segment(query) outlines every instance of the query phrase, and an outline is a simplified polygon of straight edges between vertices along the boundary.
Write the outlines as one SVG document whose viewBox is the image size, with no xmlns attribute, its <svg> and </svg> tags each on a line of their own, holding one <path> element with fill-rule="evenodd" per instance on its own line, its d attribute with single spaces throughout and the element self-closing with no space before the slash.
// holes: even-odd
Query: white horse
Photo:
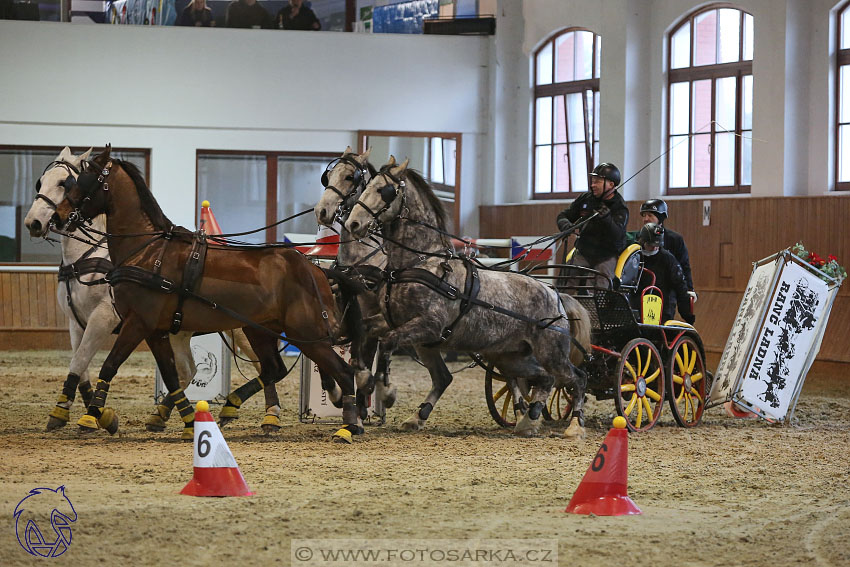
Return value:
<svg viewBox="0 0 850 567">
<path fill-rule="evenodd" d="M 113 307 L 110 289 L 102 278 L 112 267 L 107 246 L 93 232 L 87 235 L 77 230 L 74 234 L 61 237 L 62 261 L 60 268 L 60 283 L 57 290 L 57 301 L 68 319 L 72 353 L 69 372 L 55 406 L 49 415 L 47 430 L 51 431 L 65 426 L 70 418 L 70 410 L 78 388 L 86 407 L 91 402 L 92 390 L 88 369 L 93 357 L 98 350 L 111 348 L 116 336 L 113 332 L 121 322 Z M 56 205 L 64 199 L 65 188 L 63 184 L 69 176 L 76 179 L 83 163 L 90 155 L 91 149 L 79 156 L 74 156 L 66 146 L 44 172 L 37 185 L 38 194 L 25 219 L 25 224 L 34 238 L 47 236 Z M 191 333 L 179 333 L 170 337 L 182 388 L 190 383 L 196 370 L 190 347 Z M 157 405 L 145 424 L 147 430 L 157 432 L 164 430 L 173 407 L 167 396 L 162 404 Z M 261 427 L 267 432 L 279 428 L 279 405 L 271 405 Z M 234 341 L 244 353 L 252 359 L 254 355 L 242 331 L 234 332 Z M 101 234 L 106 230 L 105 214 L 94 218 L 90 227 Z"/>
</svg>

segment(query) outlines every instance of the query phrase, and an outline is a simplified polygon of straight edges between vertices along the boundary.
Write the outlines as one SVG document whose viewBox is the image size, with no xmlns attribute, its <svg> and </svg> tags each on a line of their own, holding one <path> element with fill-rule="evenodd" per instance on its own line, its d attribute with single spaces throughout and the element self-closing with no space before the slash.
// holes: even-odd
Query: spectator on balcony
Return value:
<svg viewBox="0 0 850 567">
<path fill-rule="evenodd" d="M 314 12 L 308 7 L 303 5 L 303 0 L 289 0 L 289 4 L 284 6 L 277 14 L 276 22 L 278 29 L 310 31 L 316 31 L 321 30 L 321 24 Z"/>
<path fill-rule="evenodd" d="M 233 28 L 256 28 L 271 29 L 273 23 L 270 15 L 260 4 L 257 0 L 233 0 L 228 6 L 226 14 L 226 27 Z"/>
<path fill-rule="evenodd" d="M 206 4 L 206 0 L 190 0 L 189 4 L 184 8 L 176 25 L 182 26 L 211 27 L 215 27 L 215 20 L 213 19 L 211 10 Z"/>
</svg>

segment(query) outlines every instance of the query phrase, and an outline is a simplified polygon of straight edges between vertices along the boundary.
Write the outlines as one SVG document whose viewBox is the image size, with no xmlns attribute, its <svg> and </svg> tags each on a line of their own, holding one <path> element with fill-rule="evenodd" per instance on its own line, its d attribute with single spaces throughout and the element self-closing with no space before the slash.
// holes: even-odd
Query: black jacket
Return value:
<svg viewBox="0 0 850 567">
<path fill-rule="evenodd" d="M 683 238 L 679 233 L 665 227 L 663 247 L 671 253 L 680 264 L 686 283 L 688 290 L 694 290 L 688 251 Z"/>
<path fill-rule="evenodd" d="M 677 305 L 680 313 L 685 321 L 692 324 L 695 319 L 691 307 L 690 298 L 681 267 L 673 255 L 662 247 L 654 256 L 642 256 L 645 268 L 652 271 L 656 277 L 655 284 L 661 291 L 663 295 L 662 323 L 674 318 Z M 638 288 L 638 294 L 651 283 L 651 276 L 644 272 L 641 277 Z"/>
<path fill-rule="evenodd" d="M 566 219 L 573 223 L 590 215 L 603 204 L 608 209 L 608 213 L 592 220 L 581 229 L 575 244 L 576 248 L 588 261 L 594 265 L 611 258 L 616 258 L 626 248 L 626 226 L 628 222 L 629 212 L 621 195 L 615 191 L 605 202 L 599 200 L 589 191 L 580 196 L 567 208 L 558 215 L 557 220 Z"/>
<path fill-rule="evenodd" d="M 272 28 L 272 21 L 271 17 L 265 9 L 257 2 L 250 6 L 239 0 L 235 0 L 228 5 L 226 16 L 226 27 L 233 28 L 246 28 L 259 27 L 264 29 L 268 29 Z"/>
<path fill-rule="evenodd" d="M 295 19 L 291 16 L 292 6 L 286 5 L 277 13 L 276 22 L 278 28 L 288 30 L 317 31 L 321 29 L 321 24 L 314 12 L 309 8 L 302 5 Z"/>
</svg>

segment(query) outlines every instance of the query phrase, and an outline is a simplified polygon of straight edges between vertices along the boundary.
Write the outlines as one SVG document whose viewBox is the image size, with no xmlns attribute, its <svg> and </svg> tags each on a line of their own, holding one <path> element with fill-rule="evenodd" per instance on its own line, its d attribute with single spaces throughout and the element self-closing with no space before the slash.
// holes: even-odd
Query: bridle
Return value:
<svg viewBox="0 0 850 567">
<path fill-rule="evenodd" d="M 98 166 L 93 162 L 88 162 L 88 166 L 84 170 L 73 183 L 79 186 L 82 192 L 83 198 L 78 201 L 72 198 L 69 193 L 70 188 L 66 187 L 65 199 L 71 205 L 73 209 L 68 218 L 68 223 L 76 223 L 82 221 L 89 224 L 95 215 L 87 216 L 83 214 L 81 210 L 84 205 L 90 201 L 95 191 L 99 188 L 105 192 L 109 192 L 109 185 L 107 181 L 113 162 L 110 158 L 107 162 L 97 174 L 89 171 Z"/>
<path fill-rule="evenodd" d="M 383 166 L 373 180 L 380 176 L 385 177 L 386 184 L 378 190 L 382 200 L 383 206 L 378 211 L 374 211 L 363 202 L 362 199 L 357 201 L 352 208 L 359 206 L 363 207 L 373 218 L 372 225 L 377 226 L 381 224 L 380 216 L 390 208 L 397 197 L 401 196 L 402 201 L 401 206 L 403 208 L 406 197 L 405 186 L 406 188 L 405 177 L 406 170 L 398 177 L 394 176 L 390 171 L 391 166 Z"/>
<path fill-rule="evenodd" d="M 341 200 L 340 204 L 335 215 L 335 220 L 342 222 L 347 216 L 353 207 L 352 198 L 357 196 L 359 190 L 365 187 L 366 183 L 370 180 L 368 176 L 369 172 L 367 168 L 356 160 L 348 155 L 344 155 L 331 161 L 327 166 L 321 177 L 321 182 L 324 188 L 333 191 Z M 340 163 L 346 164 L 352 166 L 354 170 L 352 174 L 343 179 L 351 182 L 351 187 L 348 192 L 344 192 L 335 186 L 329 184 L 329 173 Z"/>
<path fill-rule="evenodd" d="M 36 194 L 35 201 L 40 199 L 46 202 L 48 206 L 55 213 L 59 205 L 45 195 L 40 192 L 42 184 L 41 179 L 48 171 L 57 167 L 63 167 L 69 173 L 65 180 L 60 183 L 64 190 L 64 194 L 63 199 L 67 199 L 69 190 L 77 183 L 77 177 L 81 175 L 81 170 L 74 165 L 63 160 L 56 160 L 47 165 L 35 185 Z"/>
</svg>

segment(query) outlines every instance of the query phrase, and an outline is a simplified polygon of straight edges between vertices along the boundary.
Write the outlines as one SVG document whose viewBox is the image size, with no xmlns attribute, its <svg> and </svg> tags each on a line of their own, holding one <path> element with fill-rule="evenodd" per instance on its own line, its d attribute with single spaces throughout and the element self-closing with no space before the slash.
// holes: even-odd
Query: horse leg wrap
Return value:
<svg viewBox="0 0 850 567">
<path fill-rule="evenodd" d="M 92 400 L 87 413 L 96 419 L 100 417 L 106 401 L 108 394 L 110 383 L 103 380 L 98 380 Z"/>
<path fill-rule="evenodd" d="M 58 402 L 63 404 L 67 403 L 67 405 L 63 405 L 63 407 L 69 407 L 74 402 L 77 387 L 80 381 L 80 376 L 73 373 L 69 373 L 63 385 L 62 393 L 60 394 Z"/>
<path fill-rule="evenodd" d="M 344 395 L 342 399 L 343 409 L 343 421 L 345 425 L 353 424 L 357 424 L 359 416 L 359 411 L 356 404 L 355 396 L 349 395 Z"/>
<path fill-rule="evenodd" d="M 227 401 L 225 407 L 230 406 L 237 408 L 241 406 L 243 402 L 255 394 L 261 391 L 265 386 L 258 376 L 238 388 L 227 397 Z"/>
<path fill-rule="evenodd" d="M 582 409 L 577 409 L 572 412 L 572 418 L 577 418 L 578 422 L 580 426 L 584 427 L 585 423 L 585 422 Z"/>
<path fill-rule="evenodd" d="M 93 391 L 90 383 L 87 381 L 85 382 L 80 382 L 78 386 L 79 391 L 82 397 L 83 402 L 86 407 L 90 406 L 93 396 Z"/>
<path fill-rule="evenodd" d="M 427 402 L 420 405 L 418 414 L 419 418 L 424 421 L 428 419 L 433 409 L 433 404 Z"/>
<path fill-rule="evenodd" d="M 276 431 L 282 426 L 279 418 L 281 411 L 280 405 L 273 405 L 266 408 L 266 412 L 261 424 L 262 429 L 267 432 Z"/>
<path fill-rule="evenodd" d="M 525 415 L 527 412 L 528 414 L 529 406 L 527 402 L 524 398 L 518 399 L 520 400 L 515 400 L 514 405 L 514 411 L 515 415 L 519 413 L 520 414 Z"/>
<path fill-rule="evenodd" d="M 155 406 L 153 413 L 149 415 L 145 423 L 145 426 L 148 431 L 159 432 L 164 430 L 173 408 L 173 401 L 167 396 L 160 405 Z"/>
<path fill-rule="evenodd" d="M 183 390 L 179 389 L 174 392 L 170 393 L 169 396 L 173 402 L 175 407 L 178 411 L 184 424 L 184 429 L 181 435 L 181 439 L 185 441 L 194 439 L 194 411 Z"/>
<path fill-rule="evenodd" d="M 539 419 L 542 413 L 544 407 L 544 403 L 540 401 L 536 401 L 531 404 L 528 411 L 528 415 L 530 419 L 535 420 Z"/>
</svg>

